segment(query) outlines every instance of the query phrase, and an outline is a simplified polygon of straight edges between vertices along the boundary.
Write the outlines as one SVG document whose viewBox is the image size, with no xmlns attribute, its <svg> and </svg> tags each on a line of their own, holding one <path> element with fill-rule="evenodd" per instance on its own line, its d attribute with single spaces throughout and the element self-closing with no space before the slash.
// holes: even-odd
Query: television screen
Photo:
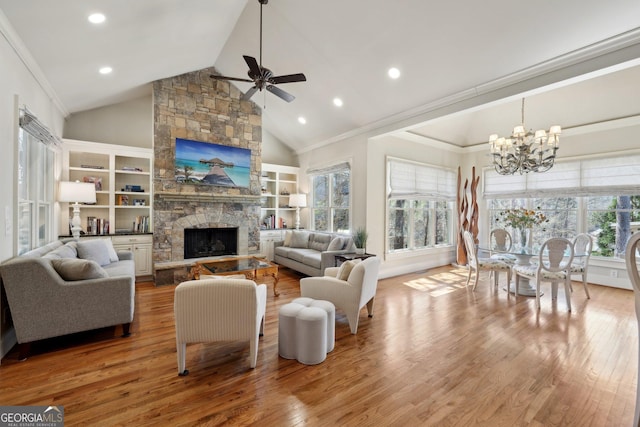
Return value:
<svg viewBox="0 0 640 427">
<path fill-rule="evenodd" d="M 249 188 L 250 180 L 251 150 L 235 147 L 176 138 L 175 173 L 176 182 L 187 184 L 194 184 Z"/>
</svg>

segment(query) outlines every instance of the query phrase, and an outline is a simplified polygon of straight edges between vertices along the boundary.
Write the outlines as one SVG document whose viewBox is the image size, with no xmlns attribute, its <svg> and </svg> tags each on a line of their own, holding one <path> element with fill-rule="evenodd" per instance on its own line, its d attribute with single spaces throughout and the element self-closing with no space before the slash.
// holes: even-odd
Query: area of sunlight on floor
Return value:
<svg viewBox="0 0 640 427">
<path fill-rule="evenodd" d="M 403 285 L 410 287 L 421 292 L 428 292 L 431 296 L 438 297 L 455 291 L 459 289 L 465 288 L 465 281 L 461 281 L 461 276 L 463 277 L 456 269 L 450 272 L 437 274 L 436 275 L 414 279 L 403 282 Z"/>
</svg>

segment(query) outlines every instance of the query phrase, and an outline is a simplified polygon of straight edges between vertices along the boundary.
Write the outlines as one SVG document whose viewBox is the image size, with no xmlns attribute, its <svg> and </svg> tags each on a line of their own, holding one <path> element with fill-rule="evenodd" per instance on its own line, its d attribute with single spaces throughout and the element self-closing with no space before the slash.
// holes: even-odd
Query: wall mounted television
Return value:
<svg viewBox="0 0 640 427">
<path fill-rule="evenodd" d="M 176 138 L 175 161 L 175 181 L 183 184 L 206 185 L 249 188 L 250 182 L 251 149 L 238 148 L 219 144 Z"/>
</svg>

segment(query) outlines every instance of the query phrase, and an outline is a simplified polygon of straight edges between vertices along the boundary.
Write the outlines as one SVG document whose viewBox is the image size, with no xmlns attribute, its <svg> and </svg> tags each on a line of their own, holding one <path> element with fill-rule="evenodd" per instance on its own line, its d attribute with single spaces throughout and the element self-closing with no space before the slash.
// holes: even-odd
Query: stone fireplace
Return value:
<svg viewBox="0 0 640 427">
<path fill-rule="evenodd" d="M 154 82 L 154 212 L 154 242 L 153 255 L 156 284 L 178 283 L 187 279 L 189 266 L 201 256 L 185 259 L 185 230 L 202 230 L 212 228 L 236 230 L 235 255 L 248 255 L 259 252 L 260 187 L 261 151 L 262 132 L 260 107 L 250 101 L 240 101 L 242 93 L 228 82 L 211 79 L 209 75 L 217 72 L 211 68 L 165 79 Z M 175 159 L 175 138 L 232 146 L 251 150 L 251 167 L 248 187 L 228 187 L 216 185 L 188 184 L 176 180 Z"/>
</svg>

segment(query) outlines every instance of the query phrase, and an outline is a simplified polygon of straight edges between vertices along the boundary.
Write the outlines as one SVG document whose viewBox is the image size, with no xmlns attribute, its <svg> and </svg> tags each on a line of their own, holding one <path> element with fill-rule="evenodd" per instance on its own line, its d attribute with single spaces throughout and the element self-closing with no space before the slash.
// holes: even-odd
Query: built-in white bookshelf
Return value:
<svg viewBox="0 0 640 427">
<path fill-rule="evenodd" d="M 153 203 L 152 182 L 153 153 L 150 149 L 65 139 L 63 145 L 63 160 L 62 181 L 93 182 L 96 186 L 96 204 L 82 204 L 80 211 L 83 231 L 88 234 L 108 234 L 147 233 L 152 232 L 152 207 Z M 68 234 L 68 219 L 72 214 L 71 204 L 62 204 L 60 234 Z M 92 223 L 100 225 L 97 230 L 92 227 Z M 68 216 L 63 214 L 68 211 Z"/>
<path fill-rule="evenodd" d="M 271 229 L 293 228 L 295 220 L 295 208 L 289 207 L 289 196 L 298 192 L 298 178 L 299 168 L 295 167 L 262 163 L 261 181 L 261 221 L 260 225 L 261 229 Z"/>
</svg>

